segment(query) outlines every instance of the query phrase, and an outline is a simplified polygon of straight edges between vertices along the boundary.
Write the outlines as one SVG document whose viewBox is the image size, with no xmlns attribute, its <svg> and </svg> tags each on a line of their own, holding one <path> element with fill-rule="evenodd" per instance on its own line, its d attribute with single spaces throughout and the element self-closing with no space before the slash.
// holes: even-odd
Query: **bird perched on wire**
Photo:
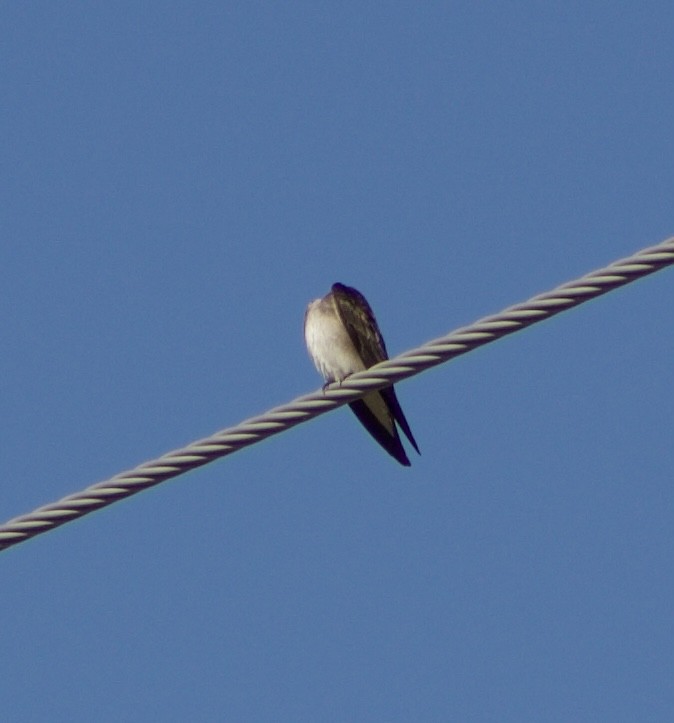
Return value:
<svg viewBox="0 0 674 723">
<path fill-rule="evenodd" d="M 362 371 L 389 358 L 386 347 L 373 312 L 364 296 L 358 290 L 336 282 L 327 295 L 310 303 L 305 313 L 304 326 L 305 341 L 309 353 L 316 367 L 322 374 L 327 384 L 342 381 L 353 373 Z M 418 454 L 419 449 L 397 398 L 393 385 L 371 392 L 349 404 L 358 419 L 379 444 L 403 466 L 411 465 L 401 441 L 396 424 L 400 427 Z"/>
</svg>

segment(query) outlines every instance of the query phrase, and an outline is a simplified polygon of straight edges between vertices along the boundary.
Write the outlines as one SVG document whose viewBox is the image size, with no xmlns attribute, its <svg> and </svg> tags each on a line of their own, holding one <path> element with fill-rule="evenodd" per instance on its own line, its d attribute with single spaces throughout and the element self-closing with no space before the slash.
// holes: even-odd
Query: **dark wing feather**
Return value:
<svg viewBox="0 0 674 723">
<path fill-rule="evenodd" d="M 388 358 L 387 350 L 371 308 L 363 295 L 355 289 L 336 282 L 331 289 L 338 313 L 350 337 L 366 368 L 370 367 Z"/>
<path fill-rule="evenodd" d="M 366 368 L 388 359 L 388 353 L 373 312 L 364 296 L 355 289 L 336 282 L 331 288 L 337 311 L 350 337 Z M 355 414 L 376 440 L 402 464 L 410 465 L 398 438 L 396 441 L 401 451 L 396 453 L 389 447 L 396 448 L 395 441 L 377 425 L 376 419 L 364 403 L 361 409 L 358 401 L 350 405 Z M 396 420 L 418 454 L 419 449 L 395 393 L 393 386 L 380 390 Z M 368 423 L 362 418 L 369 415 Z M 382 442 L 381 438 L 385 438 L 386 442 Z M 377 428 L 377 434 L 372 430 Z M 403 459 L 398 456 L 401 452 Z M 355 405 L 359 406 L 358 412 Z"/>
<path fill-rule="evenodd" d="M 419 455 L 421 453 L 415 440 L 410 427 L 399 403 L 393 386 L 380 390 L 380 392 L 388 404 L 393 413 L 394 418 L 403 431 L 407 438 Z"/>
<path fill-rule="evenodd" d="M 360 399 L 348 404 L 358 419 L 365 428 L 380 445 L 393 457 L 401 464 L 405 466 L 410 466 L 410 462 L 403 447 L 394 424 L 393 427 L 393 435 L 389 434 L 385 428 L 362 399 Z"/>
</svg>

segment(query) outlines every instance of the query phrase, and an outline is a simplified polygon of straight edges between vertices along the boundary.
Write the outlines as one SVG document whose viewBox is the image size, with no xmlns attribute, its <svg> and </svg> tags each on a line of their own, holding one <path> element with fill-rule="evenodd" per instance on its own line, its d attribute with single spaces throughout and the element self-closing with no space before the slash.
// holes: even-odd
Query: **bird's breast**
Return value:
<svg viewBox="0 0 674 723">
<path fill-rule="evenodd" d="M 305 322 L 305 339 L 308 351 L 313 360 L 315 365 L 327 382 L 340 381 L 355 372 L 364 370 L 365 366 L 355 348 L 347 331 L 338 315 L 331 307 L 324 304 L 322 299 L 311 303 L 308 309 Z"/>
</svg>

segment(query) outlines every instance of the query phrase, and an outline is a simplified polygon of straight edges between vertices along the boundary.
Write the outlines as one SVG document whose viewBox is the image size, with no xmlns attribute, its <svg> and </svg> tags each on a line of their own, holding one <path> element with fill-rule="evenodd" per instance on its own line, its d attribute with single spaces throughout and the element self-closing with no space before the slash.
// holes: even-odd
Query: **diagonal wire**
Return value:
<svg viewBox="0 0 674 723">
<path fill-rule="evenodd" d="M 372 391 L 402 380 L 608 292 L 674 263 L 674 236 L 655 246 L 644 249 L 629 257 L 497 313 L 351 376 L 343 382 L 304 396 L 174 451 L 26 514 L 12 519 L 0 526 L 0 551 L 91 512 L 253 444 L 352 401 Z"/>
</svg>

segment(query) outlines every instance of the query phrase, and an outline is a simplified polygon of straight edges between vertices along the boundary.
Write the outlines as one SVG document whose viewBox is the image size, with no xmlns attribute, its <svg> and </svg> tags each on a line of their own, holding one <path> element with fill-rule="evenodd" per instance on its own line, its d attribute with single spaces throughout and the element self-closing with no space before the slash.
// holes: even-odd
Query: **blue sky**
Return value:
<svg viewBox="0 0 674 723">
<path fill-rule="evenodd" d="M 589 3 L 6 3 L 0 11 L 1 110 L 0 397 L 2 402 L 0 514 L 8 519 L 321 386 L 301 338 L 304 308 L 337 280 L 356 287 L 368 297 L 393 355 L 674 234 L 673 5 Z M 406 470 L 390 459 L 343 409 L 7 551 L 0 556 L 5 623 L 0 634 L 3 715 L 9 720 L 388 720 L 668 720 L 674 705 L 673 444 L 674 271 L 667 270 L 399 385 L 397 392 L 423 454 Z"/>
</svg>

